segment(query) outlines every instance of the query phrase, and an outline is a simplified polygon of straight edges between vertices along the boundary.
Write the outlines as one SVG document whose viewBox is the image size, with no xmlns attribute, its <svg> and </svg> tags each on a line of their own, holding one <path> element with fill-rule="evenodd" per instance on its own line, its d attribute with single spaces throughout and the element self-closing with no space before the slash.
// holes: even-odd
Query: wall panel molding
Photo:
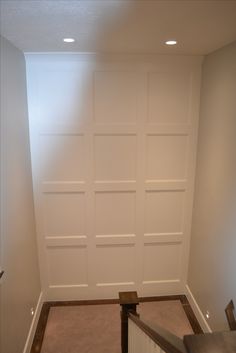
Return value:
<svg viewBox="0 0 236 353">
<path fill-rule="evenodd" d="M 108 57 L 104 60 L 94 60 L 94 55 L 27 55 L 28 82 L 31 140 L 35 203 L 41 268 L 44 290 L 49 300 L 65 300 L 116 297 L 118 289 L 137 290 L 143 295 L 177 294 L 184 290 L 188 257 L 195 161 L 197 125 L 198 115 L 195 111 L 198 106 L 200 67 L 201 60 L 197 58 L 152 56 L 127 56 Z"/>
</svg>

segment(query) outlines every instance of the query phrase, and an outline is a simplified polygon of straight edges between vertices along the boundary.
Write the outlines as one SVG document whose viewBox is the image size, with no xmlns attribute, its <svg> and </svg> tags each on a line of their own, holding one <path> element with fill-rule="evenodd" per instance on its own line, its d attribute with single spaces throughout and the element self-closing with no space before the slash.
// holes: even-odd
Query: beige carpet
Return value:
<svg viewBox="0 0 236 353">
<path fill-rule="evenodd" d="M 52 307 L 50 311 L 42 347 L 41 353 L 120 353 L 120 306 L 117 304 L 107 304 L 103 305 L 71 306 L 56 307 Z M 193 333 L 180 301 L 166 301 L 142 303 L 138 306 L 138 311 L 141 319 L 158 324 L 180 337 L 184 335 Z"/>
</svg>

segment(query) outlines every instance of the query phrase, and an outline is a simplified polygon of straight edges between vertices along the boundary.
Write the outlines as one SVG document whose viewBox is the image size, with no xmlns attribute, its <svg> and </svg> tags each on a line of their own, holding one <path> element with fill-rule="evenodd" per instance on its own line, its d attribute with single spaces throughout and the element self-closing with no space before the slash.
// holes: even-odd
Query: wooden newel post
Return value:
<svg viewBox="0 0 236 353">
<path fill-rule="evenodd" d="M 137 292 L 133 291 L 129 291 L 131 292 L 119 292 L 119 297 L 121 308 L 121 313 L 120 311 L 121 319 L 121 343 L 122 353 L 128 353 L 128 312 L 131 311 L 135 313 L 136 313 L 136 307 L 139 303 Z"/>
</svg>

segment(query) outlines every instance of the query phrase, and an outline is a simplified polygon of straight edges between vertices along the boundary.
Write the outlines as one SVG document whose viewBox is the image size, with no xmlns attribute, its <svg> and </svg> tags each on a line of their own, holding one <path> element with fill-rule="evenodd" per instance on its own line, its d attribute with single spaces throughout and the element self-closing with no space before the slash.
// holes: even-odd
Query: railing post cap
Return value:
<svg viewBox="0 0 236 353">
<path fill-rule="evenodd" d="M 129 291 L 125 292 L 119 292 L 119 295 L 120 305 L 131 304 L 139 304 L 139 300 L 136 291 Z"/>
</svg>

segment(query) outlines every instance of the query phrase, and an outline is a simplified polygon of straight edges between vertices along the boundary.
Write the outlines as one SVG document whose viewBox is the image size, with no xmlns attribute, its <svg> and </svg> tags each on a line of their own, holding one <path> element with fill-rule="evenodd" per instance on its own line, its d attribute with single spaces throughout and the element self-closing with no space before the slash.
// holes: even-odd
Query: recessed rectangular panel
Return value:
<svg viewBox="0 0 236 353">
<path fill-rule="evenodd" d="M 85 177 L 85 153 L 84 138 L 83 136 L 65 135 L 45 135 L 41 137 L 41 145 L 42 175 L 43 181 L 83 181 Z"/>
<path fill-rule="evenodd" d="M 97 284 L 110 284 L 121 283 L 134 282 L 135 267 L 134 260 L 135 248 L 131 245 L 101 245 L 96 247 L 96 257 L 94 269 L 95 269 Z"/>
<path fill-rule="evenodd" d="M 98 123 L 123 124 L 135 123 L 137 112 L 137 78 L 135 73 L 129 72 L 96 72 L 94 80 L 95 102 L 95 121 Z"/>
<path fill-rule="evenodd" d="M 69 236 L 84 235 L 86 234 L 85 223 L 85 197 L 84 193 L 48 193 L 44 195 L 43 213 L 44 215 L 44 230 L 45 236 Z"/>
<path fill-rule="evenodd" d="M 113 181 L 136 180 L 136 136 L 130 135 L 97 135 L 94 139 L 95 167 L 95 177 L 96 181 Z"/>
<path fill-rule="evenodd" d="M 153 243 L 155 244 L 144 244 L 143 281 L 146 282 L 151 281 L 172 280 L 179 279 L 180 274 L 181 262 L 181 244 L 177 244 L 173 243 L 168 244 Z"/>
<path fill-rule="evenodd" d="M 135 227 L 136 197 L 134 192 L 97 192 L 95 198 L 95 231 L 97 235 L 128 234 L 135 234 Z"/>
<path fill-rule="evenodd" d="M 146 178 L 149 180 L 171 180 L 186 179 L 187 148 L 187 136 L 163 135 L 148 135 L 147 138 L 146 151 L 147 157 L 146 168 Z"/>
<path fill-rule="evenodd" d="M 74 285 L 87 284 L 88 280 L 87 271 L 87 247 L 71 247 L 51 247 L 47 248 L 47 252 L 49 275 L 49 285 Z"/>
<path fill-rule="evenodd" d="M 66 69 L 61 65 L 58 69 L 41 71 L 38 76 L 38 94 L 39 116 L 42 121 L 46 123 L 69 125 L 80 125 L 86 123 L 86 120 L 91 112 L 91 77 L 86 70 L 86 67 L 79 68 L 78 65 L 73 69 Z"/>
<path fill-rule="evenodd" d="M 167 72 L 163 73 L 149 73 L 148 78 L 148 120 L 150 123 L 169 124 L 181 124 L 188 123 L 190 110 L 191 88 L 190 74 L 182 72 L 182 73 Z"/>
<path fill-rule="evenodd" d="M 145 211 L 146 215 L 145 233 L 175 233 L 182 232 L 183 228 L 184 199 L 185 192 L 181 191 L 147 191 L 146 194 L 146 207 Z"/>
</svg>

